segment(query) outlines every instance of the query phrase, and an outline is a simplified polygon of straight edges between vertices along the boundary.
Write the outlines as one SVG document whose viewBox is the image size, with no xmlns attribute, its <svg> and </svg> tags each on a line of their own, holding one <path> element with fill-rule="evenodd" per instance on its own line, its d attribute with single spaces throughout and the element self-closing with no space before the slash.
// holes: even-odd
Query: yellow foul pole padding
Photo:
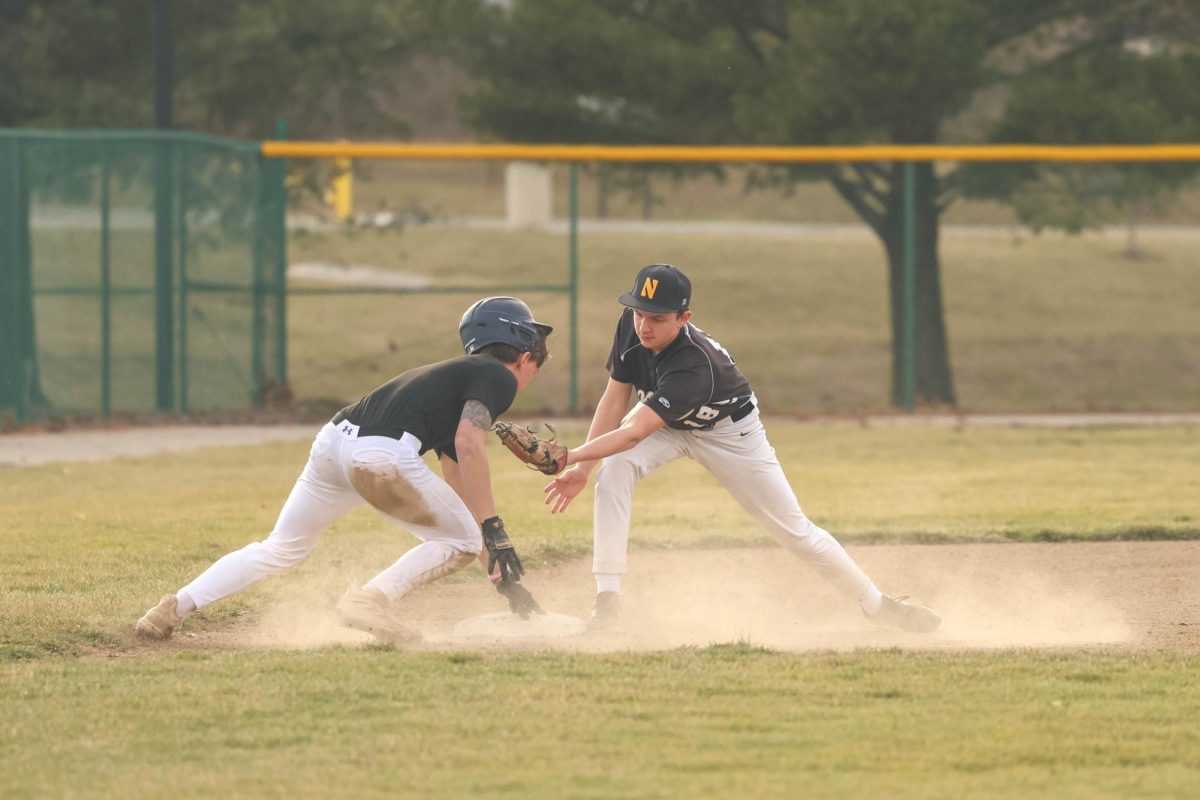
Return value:
<svg viewBox="0 0 1200 800">
<path fill-rule="evenodd" d="M 330 183 L 330 187 L 326 194 L 326 202 L 333 207 L 336 219 L 343 222 L 350 220 L 353 214 L 353 190 L 352 159 L 342 156 L 335 159 L 334 173 Z"/>
<path fill-rule="evenodd" d="M 1114 145 L 1045 145 L 1023 144 L 989 145 L 881 145 L 792 147 L 748 146 L 625 146 L 542 144 L 465 144 L 389 142 L 318 142 L 269 140 L 262 143 L 261 152 L 267 158 L 358 158 L 412 160 L 470 160 L 594 162 L 746 162 L 773 163 L 899 161 L 1022 161 L 1101 162 L 1200 161 L 1200 144 Z"/>
</svg>

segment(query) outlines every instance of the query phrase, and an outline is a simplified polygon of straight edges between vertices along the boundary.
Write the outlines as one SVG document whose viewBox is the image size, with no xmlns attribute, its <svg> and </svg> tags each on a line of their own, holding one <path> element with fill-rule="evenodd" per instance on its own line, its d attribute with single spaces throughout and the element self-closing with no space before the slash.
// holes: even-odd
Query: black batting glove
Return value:
<svg viewBox="0 0 1200 800">
<path fill-rule="evenodd" d="M 544 611 L 525 587 L 517 583 L 507 583 L 499 582 L 495 584 L 499 593 L 505 596 L 509 603 L 511 611 L 522 619 L 528 619 L 531 614 L 545 614 Z"/>
<path fill-rule="evenodd" d="M 523 567 L 511 541 L 505 531 L 503 521 L 497 516 L 485 520 L 481 526 L 484 543 L 489 553 L 488 568 L 488 578 L 497 579 L 492 577 L 499 566 L 499 581 L 506 583 L 519 581 L 523 573 Z"/>
</svg>

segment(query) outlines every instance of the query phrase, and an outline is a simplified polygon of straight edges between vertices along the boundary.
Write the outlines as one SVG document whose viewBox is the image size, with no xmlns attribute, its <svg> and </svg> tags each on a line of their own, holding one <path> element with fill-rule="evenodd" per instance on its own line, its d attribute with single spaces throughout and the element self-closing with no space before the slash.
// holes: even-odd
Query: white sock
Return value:
<svg viewBox="0 0 1200 800">
<path fill-rule="evenodd" d="M 181 618 L 195 610 L 196 606 L 191 597 L 185 591 L 181 590 L 176 594 L 177 604 L 176 614 Z"/>
<path fill-rule="evenodd" d="M 861 607 L 868 616 L 873 616 L 879 613 L 882 606 L 883 595 L 875 585 L 871 584 L 865 593 L 860 597 L 859 602 Z"/>
<path fill-rule="evenodd" d="M 597 590 L 598 593 L 605 592 L 611 592 L 620 593 L 621 587 L 621 575 L 615 574 L 598 573 L 595 575 Z"/>
</svg>

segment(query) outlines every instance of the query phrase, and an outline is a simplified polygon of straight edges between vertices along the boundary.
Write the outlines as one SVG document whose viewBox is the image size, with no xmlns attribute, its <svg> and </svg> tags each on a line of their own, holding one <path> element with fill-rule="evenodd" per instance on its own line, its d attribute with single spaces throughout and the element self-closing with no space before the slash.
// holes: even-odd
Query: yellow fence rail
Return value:
<svg viewBox="0 0 1200 800">
<path fill-rule="evenodd" d="M 262 155 L 268 158 L 337 158 L 419 160 L 507 160 L 585 162 L 744 162 L 773 163 L 899 161 L 1008 161 L 1119 162 L 1200 161 L 1200 144 L 1108 145 L 1045 145 L 1023 144 L 985 145 L 885 145 L 786 147 L 752 146 L 631 146 L 536 144 L 484 144 L 292 141 L 269 140 L 262 143 Z"/>
</svg>

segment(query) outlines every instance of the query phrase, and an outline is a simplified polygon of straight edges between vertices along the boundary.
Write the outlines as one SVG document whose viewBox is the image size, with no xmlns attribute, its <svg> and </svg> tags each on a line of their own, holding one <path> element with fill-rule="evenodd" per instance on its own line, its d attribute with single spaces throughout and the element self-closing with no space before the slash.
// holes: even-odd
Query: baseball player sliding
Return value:
<svg viewBox="0 0 1200 800">
<path fill-rule="evenodd" d="M 697 460 L 782 545 L 808 563 L 876 622 L 914 632 L 929 632 L 939 628 L 942 619 L 930 609 L 883 594 L 829 533 L 812 522 L 803 512 L 767 438 L 752 389 L 726 348 L 691 322 L 692 283 L 674 266 L 654 263 L 638 272 L 632 291 L 618 298 L 626 308 L 619 319 L 607 365 L 610 377 L 591 424 L 585 445 L 558 454 L 558 464 L 544 470 L 553 474 L 557 466 L 572 465 L 545 487 L 551 513 L 563 512 L 586 485 L 597 464 L 594 511 L 594 573 L 598 592 L 589 626 L 594 631 L 619 625 L 621 577 L 625 572 L 632 499 L 636 482 L 662 465 L 684 456 Z M 628 411 L 632 392 L 636 391 L 638 402 Z"/>
<path fill-rule="evenodd" d="M 338 413 L 317 433 L 306 465 L 286 501 L 269 536 L 221 558 L 197 578 L 149 610 L 135 625 L 139 635 L 167 639 L 188 613 L 241 590 L 263 578 L 295 567 L 309 555 L 323 531 L 342 515 L 366 503 L 422 541 L 361 587 L 351 587 L 336 605 L 344 624 L 399 644 L 419 642 L 420 634 L 401 623 L 394 604 L 416 587 L 464 567 L 478 556 L 485 561 L 488 575 L 516 613 L 526 616 L 541 609 L 518 582 L 524 570 L 495 507 L 485 446 L 488 430 L 538 372 L 548 355 L 546 340 L 553 328 L 536 321 L 526 303 L 511 297 L 490 297 L 476 302 L 464 313 L 459 330 L 466 355 L 404 372 Z M 438 455 L 443 477 L 436 476 L 420 457 L 431 448 Z"/>
</svg>

